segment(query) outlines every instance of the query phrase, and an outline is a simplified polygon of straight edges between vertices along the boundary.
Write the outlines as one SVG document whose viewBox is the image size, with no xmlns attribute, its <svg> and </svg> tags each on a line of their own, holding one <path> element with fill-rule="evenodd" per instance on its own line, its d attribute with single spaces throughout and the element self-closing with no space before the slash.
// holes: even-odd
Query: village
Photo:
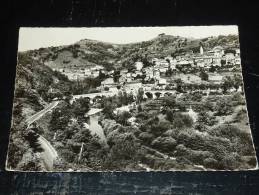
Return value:
<svg viewBox="0 0 259 195">
<path fill-rule="evenodd" d="M 235 72 L 240 73 L 241 69 L 240 48 L 225 49 L 220 46 L 216 46 L 211 50 L 205 51 L 201 45 L 199 53 L 187 52 L 181 55 L 175 56 L 166 56 L 163 58 L 152 58 L 149 66 L 144 66 L 143 62 L 137 60 L 134 64 L 135 68 L 130 70 L 126 68 L 122 68 L 118 70 L 113 70 L 107 71 L 104 67 L 99 65 L 94 67 L 77 69 L 59 69 L 60 72 L 65 75 L 71 80 L 81 80 L 85 78 L 96 78 L 100 76 L 100 73 L 105 78 L 101 83 L 101 85 L 97 88 L 98 92 L 111 92 L 116 93 L 120 90 L 124 90 L 136 94 L 141 87 L 144 91 L 159 90 L 175 90 L 177 87 L 176 82 L 180 80 L 185 85 L 205 85 L 208 92 L 213 91 L 222 92 L 222 89 L 219 87 L 222 83 L 225 76 L 232 76 Z"/>
<path fill-rule="evenodd" d="M 23 53 L 19 55 L 20 68 L 18 74 L 21 81 L 16 90 L 17 104 L 15 108 L 18 116 L 15 122 L 22 125 L 24 110 L 26 115 L 24 131 L 28 132 L 24 135 L 19 131 L 15 131 L 12 139 L 27 140 L 28 144 L 25 148 L 32 148 L 31 157 L 40 154 L 36 163 L 34 159 L 28 162 L 34 162 L 36 168 L 26 164 L 19 155 L 21 165 L 14 161 L 10 161 L 10 167 L 17 167 L 22 170 L 30 169 L 34 170 L 105 171 L 138 171 L 191 170 L 227 170 L 248 169 L 255 166 L 256 162 L 251 136 L 243 84 L 239 44 L 236 36 L 229 36 L 209 37 L 199 40 L 168 36 L 164 34 L 160 34 L 150 41 L 120 45 L 85 39 L 69 46 L 51 47 Z"/>
</svg>

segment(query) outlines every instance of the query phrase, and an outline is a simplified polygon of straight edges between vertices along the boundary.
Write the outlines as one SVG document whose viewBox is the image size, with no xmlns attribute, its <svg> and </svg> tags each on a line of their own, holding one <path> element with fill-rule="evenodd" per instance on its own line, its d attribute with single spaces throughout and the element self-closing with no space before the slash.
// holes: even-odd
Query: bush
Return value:
<svg viewBox="0 0 259 195">
<path fill-rule="evenodd" d="M 212 116 L 207 113 L 208 112 L 202 111 L 198 114 L 198 118 L 197 122 L 202 123 L 206 125 L 211 126 L 215 125 L 217 121 L 215 117 L 216 116 Z"/>
<path fill-rule="evenodd" d="M 177 144 L 176 140 L 171 137 L 160 137 L 156 138 L 153 142 L 152 140 L 151 146 L 153 146 L 153 147 L 158 149 L 159 150 L 167 152 L 174 150 L 174 149 Z"/>
<path fill-rule="evenodd" d="M 169 129 L 170 129 L 170 123 L 168 122 L 160 122 L 157 124 L 151 125 L 150 130 L 151 133 L 155 136 L 159 136 L 163 134 L 163 133 Z"/>
<path fill-rule="evenodd" d="M 178 144 L 180 145 L 177 145 L 175 149 L 176 149 L 176 155 L 179 156 L 184 156 L 188 151 L 188 149 L 182 144 Z"/>
<path fill-rule="evenodd" d="M 219 162 L 222 167 L 224 167 L 221 169 L 227 169 L 231 170 L 236 169 L 239 167 L 239 163 L 238 163 L 239 161 L 237 160 L 238 156 L 233 154 L 227 154 L 229 155 L 224 156 L 221 162 Z"/>
<path fill-rule="evenodd" d="M 174 116 L 173 122 L 173 126 L 174 128 L 178 128 L 182 129 L 180 128 L 192 127 L 193 123 L 193 122 L 192 118 L 188 115 L 181 114 L 179 113 L 175 113 Z"/>
<path fill-rule="evenodd" d="M 242 96 L 240 92 L 237 92 L 232 95 L 232 100 L 234 104 L 234 106 L 241 105 L 245 105 L 245 97 L 243 95 Z"/>
<path fill-rule="evenodd" d="M 223 98 L 219 100 L 218 100 L 215 107 L 216 113 L 216 114 L 221 116 L 222 115 L 228 115 L 232 113 L 233 111 L 232 105 L 231 104 L 231 100 L 230 100 L 227 98 Z"/>
<path fill-rule="evenodd" d="M 233 138 L 238 137 L 242 136 L 242 132 L 241 131 L 238 127 L 231 125 L 220 125 L 211 132 L 212 135 L 217 135 L 215 136 L 226 138 L 230 140 L 235 139 Z"/>
<path fill-rule="evenodd" d="M 199 73 L 201 74 L 199 75 L 201 79 L 201 80 L 208 81 L 208 76 L 209 78 L 208 74 L 203 71 Z"/>
<path fill-rule="evenodd" d="M 139 134 L 139 139 L 141 139 L 144 143 L 145 144 L 149 145 L 152 141 L 154 137 L 153 136 L 151 133 L 145 132 L 143 132 Z"/>
<path fill-rule="evenodd" d="M 206 168 L 216 169 L 218 165 L 218 161 L 213 158 L 208 158 L 204 159 L 204 162 L 203 163 Z"/>
<path fill-rule="evenodd" d="M 121 124 L 125 126 L 126 125 L 129 123 L 127 122 L 130 117 L 132 116 L 130 112 L 126 111 L 123 111 L 123 112 L 117 115 L 117 117 L 116 121 Z"/>
<path fill-rule="evenodd" d="M 188 159 L 195 164 L 203 165 L 204 163 L 204 159 L 213 157 L 213 154 L 207 151 L 202 151 L 196 150 L 198 151 L 194 150 L 189 150 L 189 153 L 186 154 L 186 158 Z"/>
<path fill-rule="evenodd" d="M 234 118 L 234 122 L 240 122 L 244 120 L 245 120 L 249 119 L 247 117 L 247 111 L 245 109 L 242 109 L 238 110 L 238 112 L 236 114 Z"/>
<path fill-rule="evenodd" d="M 169 109 L 169 110 L 166 111 L 166 118 L 168 121 L 173 122 L 174 118 L 174 110 Z"/>
</svg>

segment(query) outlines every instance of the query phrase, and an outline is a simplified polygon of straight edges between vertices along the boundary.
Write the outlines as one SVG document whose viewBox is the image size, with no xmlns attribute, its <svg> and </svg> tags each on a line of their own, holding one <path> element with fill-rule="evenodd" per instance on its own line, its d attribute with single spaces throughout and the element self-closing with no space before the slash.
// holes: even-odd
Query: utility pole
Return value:
<svg viewBox="0 0 259 195">
<path fill-rule="evenodd" d="M 81 145 L 80 154 L 79 152 L 78 162 L 80 162 L 83 150 L 84 143 L 82 143 Z"/>
</svg>

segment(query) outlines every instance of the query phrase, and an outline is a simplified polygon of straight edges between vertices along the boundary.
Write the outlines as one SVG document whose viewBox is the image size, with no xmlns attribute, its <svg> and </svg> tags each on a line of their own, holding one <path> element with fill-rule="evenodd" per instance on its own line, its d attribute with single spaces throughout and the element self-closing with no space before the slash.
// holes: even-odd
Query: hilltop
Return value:
<svg viewBox="0 0 259 195">
<path fill-rule="evenodd" d="M 155 57 L 159 58 L 172 55 L 175 55 L 186 52 L 198 52 L 201 44 L 205 50 L 213 49 L 212 48 L 219 45 L 227 49 L 227 48 L 238 47 L 239 43 L 238 36 L 234 35 L 211 37 L 201 39 L 187 38 L 183 37 L 161 34 L 150 40 L 136 43 L 122 44 L 116 44 L 86 39 L 81 40 L 73 44 L 64 46 L 43 48 L 36 50 L 29 51 L 27 52 L 36 59 L 41 60 L 48 66 L 53 69 L 63 69 L 61 68 L 72 69 L 89 68 L 100 65 L 109 70 L 116 68 L 126 67 L 138 60 L 150 60 Z"/>
</svg>

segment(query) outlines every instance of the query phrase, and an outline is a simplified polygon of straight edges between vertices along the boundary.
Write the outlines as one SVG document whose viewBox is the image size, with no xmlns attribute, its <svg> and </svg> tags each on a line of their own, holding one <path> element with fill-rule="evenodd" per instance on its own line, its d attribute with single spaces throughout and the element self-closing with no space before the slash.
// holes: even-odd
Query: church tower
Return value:
<svg viewBox="0 0 259 195">
<path fill-rule="evenodd" d="M 200 46 L 200 54 L 203 55 L 203 51 L 204 53 L 203 49 L 203 48 L 204 47 Z"/>
</svg>

